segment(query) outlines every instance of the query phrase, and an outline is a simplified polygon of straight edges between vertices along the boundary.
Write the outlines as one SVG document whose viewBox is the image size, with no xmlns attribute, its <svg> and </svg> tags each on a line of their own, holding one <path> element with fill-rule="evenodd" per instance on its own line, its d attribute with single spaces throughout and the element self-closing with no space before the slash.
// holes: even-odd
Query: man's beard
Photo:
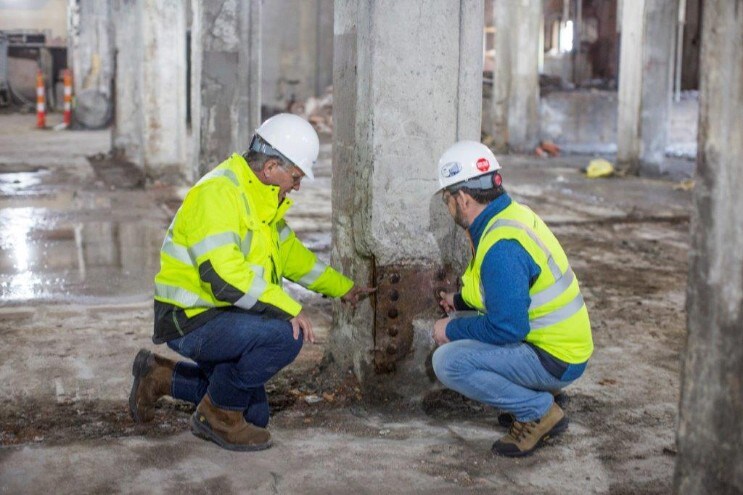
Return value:
<svg viewBox="0 0 743 495">
<path fill-rule="evenodd" d="M 458 204 L 457 203 L 454 219 L 455 223 L 461 227 L 466 230 L 470 227 L 469 223 L 462 212 Z"/>
</svg>

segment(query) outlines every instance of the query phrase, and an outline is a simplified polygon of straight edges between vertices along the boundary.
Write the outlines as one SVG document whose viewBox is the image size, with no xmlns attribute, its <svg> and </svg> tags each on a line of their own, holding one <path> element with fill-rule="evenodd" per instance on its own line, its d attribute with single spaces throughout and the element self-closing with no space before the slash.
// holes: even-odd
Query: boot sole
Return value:
<svg viewBox="0 0 743 495">
<path fill-rule="evenodd" d="M 491 448 L 492 453 L 497 456 L 508 457 L 526 457 L 531 455 L 540 447 L 546 444 L 547 441 L 565 432 L 568 428 L 569 424 L 569 420 L 567 416 L 565 416 L 548 432 L 543 435 L 531 450 L 521 452 L 505 453 L 498 452 L 495 448 Z"/>
<path fill-rule="evenodd" d="M 147 350 L 141 349 L 136 356 L 132 366 L 132 374 L 134 379 L 128 402 L 131 416 L 134 421 L 138 423 L 144 423 L 145 421 L 139 415 L 137 410 L 136 395 L 141 377 L 147 365 L 147 361 L 151 353 Z"/>
<path fill-rule="evenodd" d="M 227 450 L 244 452 L 249 451 L 259 451 L 267 449 L 272 446 L 272 441 L 270 440 L 262 444 L 248 445 L 232 444 L 227 442 L 219 436 L 205 423 L 200 422 L 197 418 L 197 412 L 194 412 L 190 419 L 190 426 L 193 434 L 198 437 L 205 440 L 210 441 Z"/>
</svg>

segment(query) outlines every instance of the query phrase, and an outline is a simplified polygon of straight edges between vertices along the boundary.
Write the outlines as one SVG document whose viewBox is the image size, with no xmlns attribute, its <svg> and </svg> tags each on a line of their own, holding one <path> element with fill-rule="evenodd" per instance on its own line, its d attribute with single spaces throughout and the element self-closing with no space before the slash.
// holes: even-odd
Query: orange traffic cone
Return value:
<svg viewBox="0 0 743 495">
<path fill-rule="evenodd" d="M 46 126 L 45 113 L 45 94 L 44 79 L 41 70 L 38 69 L 36 79 L 37 110 L 37 128 L 45 128 Z"/>
<path fill-rule="evenodd" d="M 63 74 L 64 96 L 64 101 L 63 122 L 66 128 L 71 125 L 72 117 L 71 107 L 72 97 L 72 74 L 70 69 L 65 69 Z"/>
</svg>

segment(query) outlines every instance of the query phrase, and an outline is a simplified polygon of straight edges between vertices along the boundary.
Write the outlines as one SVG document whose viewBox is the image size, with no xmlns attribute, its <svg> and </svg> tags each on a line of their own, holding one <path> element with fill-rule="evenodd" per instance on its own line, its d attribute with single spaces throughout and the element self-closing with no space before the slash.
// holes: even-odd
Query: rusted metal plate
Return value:
<svg viewBox="0 0 743 495">
<path fill-rule="evenodd" d="M 377 373 L 393 373 L 396 369 L 396 363 L 409 353 L 413 340 L 413 319 L 426 317 L 433 318 L 442 313 L 438 304 L 438 294 L 441 290 L 448 291 L 456 291 L 458 279 L 449 266 L 432 266 L 408 264 L 375 266 L 375 282 L 377 286 L 374 329 L 375 337 L 374 364 Z"/>
</svg>

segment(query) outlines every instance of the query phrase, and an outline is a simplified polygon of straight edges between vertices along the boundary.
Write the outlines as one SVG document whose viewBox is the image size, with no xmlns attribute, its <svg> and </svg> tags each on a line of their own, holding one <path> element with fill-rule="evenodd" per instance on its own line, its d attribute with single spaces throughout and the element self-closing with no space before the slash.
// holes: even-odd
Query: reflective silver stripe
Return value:
<svg viewBox="0 0 743 495">
<path fill-rule="evenodd" d="M 244 194 L 242 194 L 242 198 L 245 206 L 246 212 L 249 216 L 250 214 L 250 209 L 249 204 L 247 198 Z"/>
<path fill-rule="evenodd" d="M 537 244 L 544 253 L 547 258 L 547 261 L 554 279 L 557 280 L 562 276 L 562 272 L 557 264 L 554 260 L 550 251 L 533 230 L 521 222 L 505 219 L 499 219 L 494 222 L 488 230 L 486 234 L 498 227 L 506 226 L 520 229 L 527 233 L 532 240 L 537 243 Z"/>
<path fill-rule="evenodd" d="M 530 329 L 534 330 L 557 324 L 569 318 L 579 311 L 584 307 L 584 301 L 582 295 L 579 293 L 570 303 L 539 318 L 530 321 Z"/>
<path fill-rule="evenodd" d="M 195 261 L 198 257 L 203 255 L 214 249 L 231 244 L 236 244 L 244 255 L 247 255 L 252 239 L 252 233 L 248 232 L 246 238 L 241 241 L 236 233 L 227 232 L 210 236 L 204 239 L 190 248 L 178 244 L 173 241 L 172 231 L 169 230 L 164 241 L 161 250 L 170 256 L 185 264 L 196 266 Z"/>
<path fill-rule="evenodd" d="M 215 169 L 210 172 L 203 177 L 199 182 L 200 183 L 207 180 L 217 177 L 227 177 L 234 185 L 239 186 L 239 182 L 234 172 L 230 170 L 226 169 Z"/>
<path fill-rule="evenodd" d="M 223 232 L 223 233 L 212 235 L 205 238 L 194 245 L 188 248 L 188 252 L 192 255 L 192 259 L 195 260 L 199 257 L 217 248 L 232 244 L 241 248 L 241 241 L 238 235 L 233 232 Z"/>
<path fill-rule="evenodd" d="M 253 235 L 252 231 L 248 231 L 246 234 L 245 238 L 241 241 L 240 245 L 243 255 L 247 257 L 249 253 Z"/>
<path fill-rule="evenodd" d="M 279 233 L 280 242 L 283 242 L 291 235 L 292 231 L 286 224 L 284 224 Z"/>
<path fill-rule="evenodd" d="M 327 264 L 320 261 L 317 261 L 311 270 L 301 278 L 298 282 L 301 286 L 308 287 L 317 281 L 318 278 L 320 277 L 327 267 Z"/>
<path fill-rule="evenodd" d="M 267 282 L 256 274 L 250 287 L 248 290 L 242 297 L 235 302 L 235 306 L 248 310 L 252 308 L 257 302 L 259 298 L 265 291 L 267 287 Z"/>
<path fill-rule="evenodd" d="M 575 278 L 574 273 L 569 265 L 564 274 L 562 273 L 548 248 L 532 229 L 520 222 L 506 219 L 499 219 L 487 230 L 487 234 L 498 227 L 504 226 L 522 229 L 539 246 L 547 258 L 548 265 L 555 281 L 552 285 L 536 294 L 532 295 L 529 310 L 533 310 L 552 301 L 567 291 Z M 580 292 L 572 301 L 565 306 L 537 319 L 530 321 L 531 328 L 536 329 L 552 325 L 570 317 L 583 307 L 583 299 Z M 485 291 L 481 289 L 483 296 Z"/>
<path fill-rule="evenodd" d="M 180 287 L 173 286 L 160 283 L 155 283 L 155 296 L 177 302 L 181 307 L 212 307 L 212 304 L 200 298 L 198 295 Z"/>
<path fill-rule="evenodd" d="M 263 266 L 259 265 L 251 264 L 249 265 L 251 269 L 254 273 L 255 273 L 257 277 L 263 278 L 265 270 Z"/>
<path fill-rule="evenodd" d="M 170 229 L 165 238 L 161 251 L 181 262 L 189 265 L 193 265 L 193 261 L 186 247 L 175 243 L 172 238 L 172 231 Z"/>
<path fill-rule="evenodd" d="M 531 302 L 528 310 L 533 310 L 546 304 L 555 299 L 568 290 L 575 277 L 574 273 L 569 266 L 566 273 L 554 283 L 545 289 L 531 296 Z"/>
</svg>

